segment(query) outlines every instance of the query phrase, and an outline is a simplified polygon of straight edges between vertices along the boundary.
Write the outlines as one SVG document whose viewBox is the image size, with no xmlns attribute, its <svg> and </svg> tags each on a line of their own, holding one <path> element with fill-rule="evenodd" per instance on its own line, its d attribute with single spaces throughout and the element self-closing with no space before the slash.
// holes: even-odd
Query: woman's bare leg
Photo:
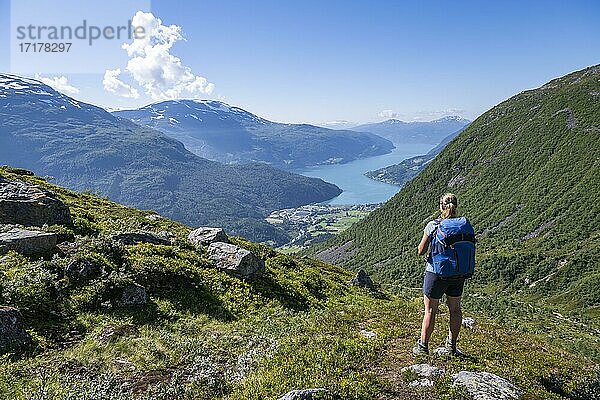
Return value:
<svg viewBox="0 0 600 400">
<path fill-rule="evenodd" d="M 434 299 L 424 295 L 424 300 L 425 312 L 422 325 L 421 338 L 421 344 L 428 344 L 431 336 L 434 329 L 435 323 L 435 317 L 437 313 L 439 304 L 439 299 Z"/>
<path fill-rule="evenodd" d="M 447 296 L 447 304 L 449 309 L 450 315 L 450 337 L 454 343 L 458 338 L 461 327 L 462 321 L 461 297 L 457 297 Z"/>
</svg>

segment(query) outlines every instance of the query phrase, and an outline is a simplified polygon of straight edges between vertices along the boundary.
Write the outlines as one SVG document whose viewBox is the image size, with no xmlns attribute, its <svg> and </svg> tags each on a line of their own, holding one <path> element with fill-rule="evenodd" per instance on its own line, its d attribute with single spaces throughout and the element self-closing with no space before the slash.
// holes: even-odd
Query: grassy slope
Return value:
<svg viewBox="0 0 600 400">
<path fill-rule="evenodd" d="M 443 192 L 452 191 L 458 195 L 460 211 L 467 215 L 481 236 L 478 249 L 478 269 L 474 279 L 479 299 L 471 305 L 497 314 L 500 320 L 510 320 L 512 325 L 530 325 L 536 333 L 560 317 L 551 315 L 553 309 L 579 318 L 597 330 L 586 330 L 582 343 L 569 337 L 583 327 L 576 324 L 564 332 L 558 331 L 567 344 L 598 358 L 600 318 L 600 264 L 596 261 L 600 250 L 600 174 L 598 153 L 600 140 L 600 67 L 592 67 L 552 81 L 540 88 L 523 92 L 503 102 L 478 118 L 437 156 L 420 175 L 410 182 L 391 200 L 364 220 L 315 250 L 335 249 L 344 244 L 346 251 L 334 259 L 337 264 L 352 268 L 364 267 L 382 280 L 407 286 L 419 286 L 422 279 L 423 260 L 415 255 L 415 249 L 425 223 L 436 216 L 437 200 Z M 572 112 L 574 122 L 566 109 Z"/>
<path fill-rule="evenodd" d="M 288 257 L 263 246 L 235 238 L 235 242 L 267 258 L 267 275 L 256 281 L 242 281 L 210 268 L 204 251 L 192 248 L 184 239 L 190 228 L 165 219 L 151 221 L 144 217 L 152 213 L 130 209 L 88 194 L 79 194 L 51 185 L 38 178 L 20 175 L 18 171 L 2 168 L 0 175 L 9 179 L 29 181 L 52 189 L 70 206 L 75 222 L 73 227 L 51 227 L 47 229 L 76 234 L 83 245 L 78 257 L 93 259 L 113 273 L 80 285 L 60 276 L 68 257 L 56 257 L 49 261 L 31 261 L 12 252 L 0 265 L 1 303 L 20 307 L 37 345 L 22 356 L 4 356 L 0 363 L 0 398 L 74 399 L 186 398 L 251 399 L 275 399 L 292 388 L 325 387 L 344 399 L 462 398 L 461 392 L 450 387 L 449 373 L 463 369 L 496 372 L 526 389 L 526 398 L 564 398 L 548 389 L 552 384 L 574 398 L 591 373 L 589 361 L 560 350 L 535 338 L 501 329 L 481 319 L 476 330 L 465 332 L 461 344 L 472 358 L 430 360 L 448 370 L 434 388 L 421 391 L 407 387 L 410 376 L 400 373 L 400 368 L 415 362 L 409 352 L 421 320 L 420 296 L 397 297 L 385 291 L 370 293 L 348 286 L 349 272 L 318 261 Z M 170 231 L 176 235 L 176 246 L 137 245 L 126 249 L 108 245 L 104 236 L 118 230 Z M 128 280 L 143 284 L 149 291 L 150 303 L 142 308 L 109 306 L 112 290 Z M 104 343 L 96 339 L 103 326 L 132 323 L 140 333 Z M 369 340 L 360 335 L 361 328 L 377 333 L 377 338 Z M 435 332 L 434 343 L 443 342 L 443 327 Z M 439 323 L 447 325 L 447 314 L 444 310 Z"/>
</svg>

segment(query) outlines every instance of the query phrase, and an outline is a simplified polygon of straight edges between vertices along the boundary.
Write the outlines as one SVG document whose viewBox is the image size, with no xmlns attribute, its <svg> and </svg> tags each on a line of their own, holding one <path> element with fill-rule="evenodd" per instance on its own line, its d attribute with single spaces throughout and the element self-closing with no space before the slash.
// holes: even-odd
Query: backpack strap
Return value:
<svg viewBox="0 0 600 400">
<path fill-rule="evenodd" d="M 458 242 L 465 241 L 466 241 L 474 243 L 476 242 L 475 235 L 473 234 L 456 234 L 448 237 L 444 237 L 444 242 L 446 246 L 451 246 Z"/>
</svg>

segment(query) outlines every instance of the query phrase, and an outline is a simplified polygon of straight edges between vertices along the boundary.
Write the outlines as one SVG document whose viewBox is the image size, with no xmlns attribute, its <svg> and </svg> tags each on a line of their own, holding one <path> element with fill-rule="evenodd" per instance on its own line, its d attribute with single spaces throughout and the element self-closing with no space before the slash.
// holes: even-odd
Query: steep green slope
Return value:
<svg viewBox="0 0 600 400">
<path fill-rule="evenodd" d="M 490 304 L 497 303 L 508 293 L 517 293 L 519 298 L 536 299 L 591 320 L 597 326 L 600 319 L 600 200 L 600 67 L 596 66 L 554 80 L 537 89 L 525 91 L 503 102 L 481 116 L 444 149 L 424 170 L 385 205 L 317 250 L 320 258 L 353 268 L 364 267 L 383 280 L 408 286 L 420 286 L 425 261 L 416 255 L 416 247 L 425 224 L 437 215 L 437 203 L 441 194 L 448 191 L 456 192 L 459 200 L 459 211 L 470 219 L 479 235 L 477 260 L 478 266 L 474 281 L 481 286 L 488 285 L 492 289 L 485 299 Z"/>
<path fill-rule="evenodd" d="M 124 207 L 93 195 L 74 193 L 14 169 L 0 168 L 0 176 L 10 181 L 26 181 L 51 190 L 69 206 L 74 224 L 44 228 L 79 244 L 75 253 L 67 251 L 45 260 L 29 259 L 13 251 L 0 259 L 0 304 L 18 307 L 23 312 L 23 320 L 35 343 L 25 353 L 0 355 L 0 399 L 104 400 L 169 399 L 275 400 L 291 389 L 318 387 L 328 389 L 331 399 L 466 399 L 464 392 L 452 386 L 452 374 L 462 370 L 487 371 L 504 377 L 523 389 L 527 398 L 587 400 L 600 384 L 593 362 L 560 350 L 536 337 L 501 329 L 481 318 L 475 330 L 463 332 L 461 345 L 470 355 L 467 359 L 435 357 L 427 361 L 447 371 L 435 379 L 434 387 L 416 388 L 408 385 L 415 377 L 400 370 L 416 362 L 409 351 L 420 324 L 422 306 L 418 297 L 397 297 L 384 290 L 368 291 L 348 285 L 350 272 L 315 260 L 294 258 L 235 237 L 233 241 L 266 259 L 266 273 L 258 279 L 242 280 L 213 268 L 204 248 L 195 248 L 185 239 L 190 228 L 166 219 L 147 218 L 152 213 Z M 119 246 L 108 237 L 115 232 L 140 230 L 155 232 L 167 231 L 174 235 L 172 245 L 139 244 L 134 246 Z M 112 301 L 116 288 L 133 282 L 144 285 L 148 293 L 147 305 L 127 306 Z M 90 260 L 102 266 L 102 275 L 82 282 L 65 276 L 65 268 L 73 259 Z M 446 332 L 440 327 L 432 340 L 441 344 Z M 438 323 L 447 324 L 447 309 L 443 307 Z"/>
<path fill-rule="evenodd" d="M 289 240 L 286 233 L 266 223 L 264 219 L 271 211 L 327 200 L 339 194 L 341 190 L 332 184 L 279 170 L 265 164 L 227 165 L 201 158 L 186 150 L 181 143 L 157 131 L 139 126 L 127 120 L 115 117 L 101 108 L 74 100 L 35 80 L 0 74 L 0 163 L 29 169 L 42 176 L 53 176 L 56 183 L 78 190 L 91 190 L 122 203 L 144 209 L 152 209 L 164 215 L 191 225 L 217 224 L 257 241 L 271 240 L 282 245 Z"/>
</svg>

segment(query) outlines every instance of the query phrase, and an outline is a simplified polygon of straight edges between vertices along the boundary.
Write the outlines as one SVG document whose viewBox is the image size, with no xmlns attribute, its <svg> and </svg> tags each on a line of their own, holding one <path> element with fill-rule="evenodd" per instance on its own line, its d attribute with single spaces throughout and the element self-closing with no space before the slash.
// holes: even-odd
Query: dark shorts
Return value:
<svg viewBox="0 0 600 400">
<path fill-rule="evenodd" d="M 441 278 L 434 273 L 429 271 L 426 271 L 424 276 L 423 293 L 429 297 L 435 299 L 441 299 L 444 294 L 453 297 L 458 297 L 462 296 L 465 278 L 455 278 L 445 279 Z"/>
</svg>

